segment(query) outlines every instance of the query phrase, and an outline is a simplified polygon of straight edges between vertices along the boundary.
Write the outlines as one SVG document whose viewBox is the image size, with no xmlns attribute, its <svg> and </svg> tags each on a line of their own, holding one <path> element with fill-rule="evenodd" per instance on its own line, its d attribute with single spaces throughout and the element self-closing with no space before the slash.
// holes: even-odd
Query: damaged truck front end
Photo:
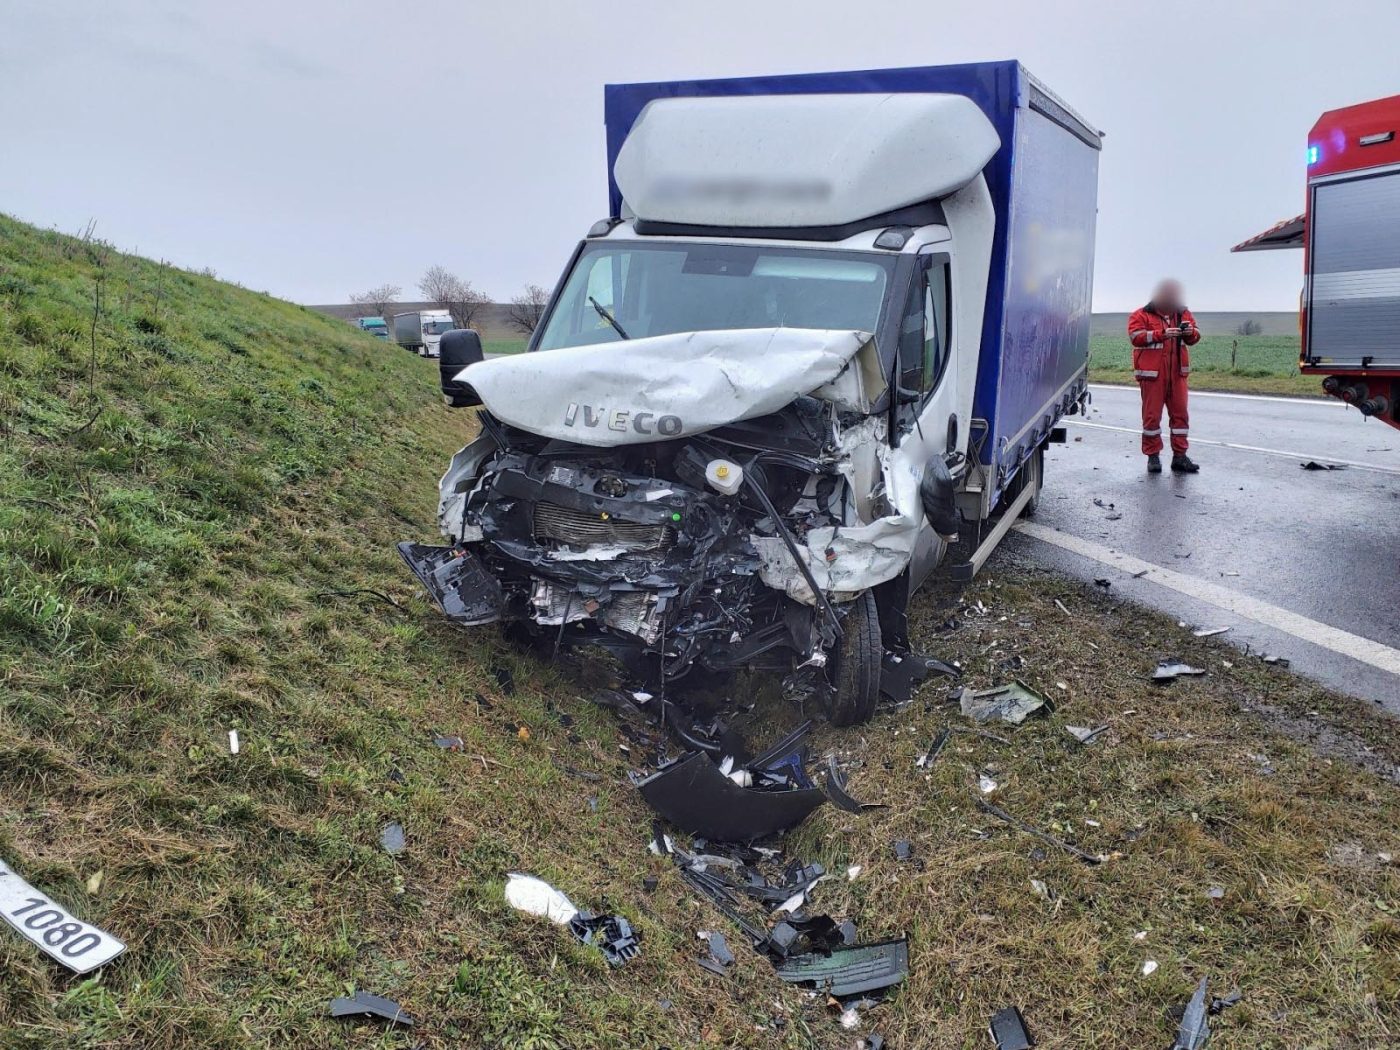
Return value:
<svg viewBox="0 0 1400 1050">
<path fill-rule="evenodd" d="M 481 437 L 458 453 L 442 483 L 438 519 L 448 546 L 400 545 L 403 556 L 448 618 L 463 624 L 516 624 L 547 645 L 599 644 L 652 682 L 677 682 L 696 670 L 723 673 L 742 667 L 825 669 L 821 693 L 835 722 L 868 718 L 877 699 L 880 649 L 870 588 L 905 570 L 923 522 L 917 498 L 901 510 L 891 505 L 883 418 L 869 411 L 883 388 L 871 334 L 860 331 L 753 329 L 680 334 L 564 349 L 473 365 L 454 389 L 459 397 L 484 403 Z M 646 379 L 646 389 L 620 396 L 627 389 L 603 373 L 618 368 Z M 843 662 L 861 664 L 862 673 L 841 673 Z"/>
</svg>

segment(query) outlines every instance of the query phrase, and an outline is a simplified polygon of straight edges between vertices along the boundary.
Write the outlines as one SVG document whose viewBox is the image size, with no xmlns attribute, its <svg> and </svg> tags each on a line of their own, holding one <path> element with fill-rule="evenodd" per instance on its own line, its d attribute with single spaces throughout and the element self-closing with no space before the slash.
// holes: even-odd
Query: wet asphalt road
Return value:
<svg viewBox="0 0 1400 1050">
<path fill-rule="evenodd" d="M 1114 595 L 1156 608 L 1197 627 L 1231 627 L 1221 640 L 1290 659 L 1292 669 L 1338 690 L 1373 701 L 1400 715 L 1400 578 L 1400 432 L 1334 402 L 1193 393 L 1191 400 L 1192 456 L 1203 468 L 1197 476 L 1145 475 L 1136 389 L 1095 386 L 1089 416 L 1068 422 L 1069 443 L 1049 448 L 1041 506 L 1034 518 L 1017 526 L 997 556 L 1022 556 L 1087 580 L 1109 578 Z M 1304 471 L 1299 464 L 1311 460 L 1344 466 L 1334 471 Z"/>
</svg>

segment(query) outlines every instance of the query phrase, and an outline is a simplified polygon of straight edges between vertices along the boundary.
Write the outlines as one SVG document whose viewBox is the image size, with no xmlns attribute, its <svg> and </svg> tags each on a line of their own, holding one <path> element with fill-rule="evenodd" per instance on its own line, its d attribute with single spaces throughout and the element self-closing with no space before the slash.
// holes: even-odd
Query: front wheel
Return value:
<svg viewBox="0 0 1400 1050">
<path fill-rule="evenodd" d="M 881 667 L 884 653 L 878 612 L 873 591 L 867 590 L 848 605 L 848 610 L 841 623 L 844 632 L 829 657 L 826 670 L 830 687 L 826 692 L 826 712 L 829 722 L 835 726 L 847 726 L 867 722 L 873 714 L 879 697 Z"/>
</svg>

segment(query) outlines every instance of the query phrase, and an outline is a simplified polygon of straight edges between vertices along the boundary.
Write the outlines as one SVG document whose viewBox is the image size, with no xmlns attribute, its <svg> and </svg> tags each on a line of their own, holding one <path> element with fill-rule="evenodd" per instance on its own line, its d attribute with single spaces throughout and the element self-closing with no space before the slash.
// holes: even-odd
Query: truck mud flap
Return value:
<svg viewBox="0 0 1400 1050">
<path fill-rule="evenodd" d="M 799 823 L 828 799 L 818 788 L 771 790 L 741 787 L 722 773 L 706 754 L 696 751 L 636 784 L 647 803 L 662 817 L 685 832 L 719 842 L 751 842 L 787 829 Z"/>
<path fill-rule="evenodd" d="M 908 946 L 906 937 L 833 949 L 829 956 L 815 953 L 791 957 L 777 967 L 777 975 L 786 982 L 805 984 L 838 998 L 842 998 L 887 988 L 904 980 L 908 969 Z"/>
<path fill-rule="evenodd" d="M 403 542 L 396 545 L 400 555 L 448 620 L 467 625 L 486 624 L 500 619 L 503 602 L 503 595 L 498 581 L 488 572 L 475 555 L 449 547 Z"/>
</svg>

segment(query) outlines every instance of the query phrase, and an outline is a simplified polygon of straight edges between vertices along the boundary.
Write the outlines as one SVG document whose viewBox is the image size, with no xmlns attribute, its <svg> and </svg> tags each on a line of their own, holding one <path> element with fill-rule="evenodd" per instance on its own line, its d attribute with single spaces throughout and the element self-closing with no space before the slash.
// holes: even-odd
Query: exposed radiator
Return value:
<svg viewBox="0 0 1400 1050">
<path fill-rule="evenodd" d="M 549 539 L 572 546 L 583 547 L 595 544 L 615 544 L 629 551 L 646 551 L 665 552 L 673 546 L 676 538 L 675 530 L 671 526 L 639 524 L 612 519 L 604 520 L 595 514 L 577 511 L 547 502 L 539 502 L 534 505 L 533 518 L 533 533 L 536 539 Z"/>
</svg>

